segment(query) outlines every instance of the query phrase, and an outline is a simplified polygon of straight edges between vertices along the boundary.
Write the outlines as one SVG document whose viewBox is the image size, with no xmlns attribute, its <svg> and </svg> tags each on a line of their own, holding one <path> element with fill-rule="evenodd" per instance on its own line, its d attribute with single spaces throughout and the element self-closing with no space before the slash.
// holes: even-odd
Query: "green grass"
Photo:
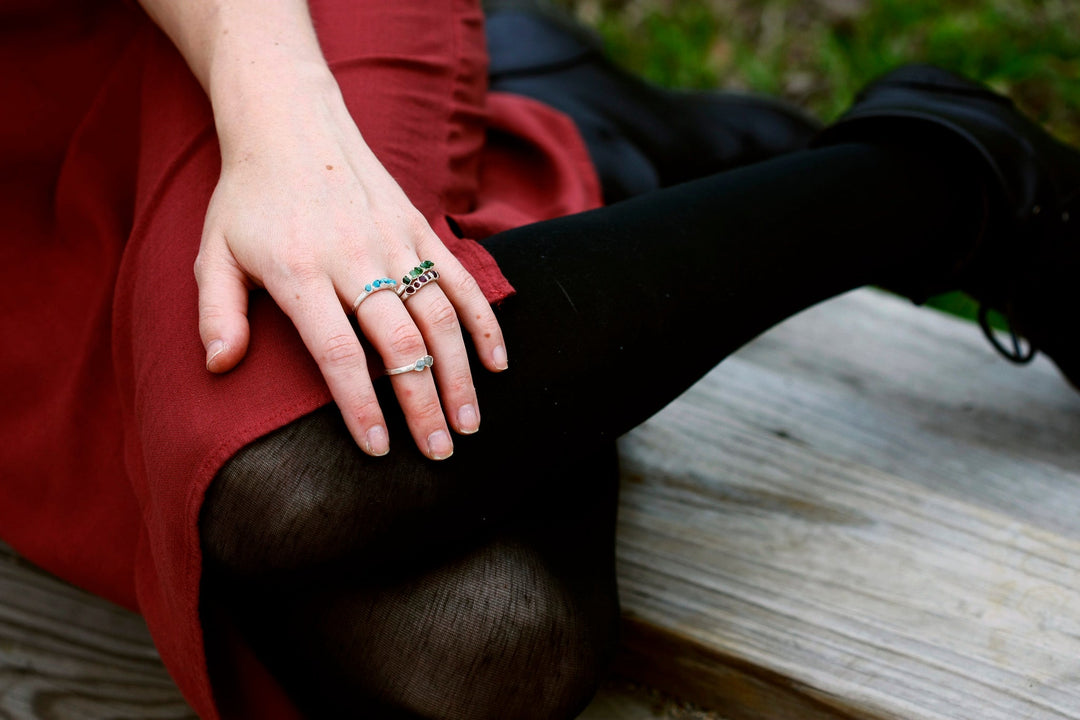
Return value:
<svg viewBox="0 0 1080 720">
<path fill-rule="evenodd" d="M 599 30 L 616 61 L 657 83 L 672 87 L 743 89 L 783 96 L 807 108 L 827 123 L 841 114 L 861 87 L 877 76 L 905 62 L 930 62 L 982 81 L 1014 99 L 1021 108 L 1063 140 L 1080 146 L 1080 0 L 789 0 L 557 0 Z M 931 305 L 971 318 L 977 307 L 971 299 L 956 293 L 933 299 Z"/>
<path fill-rule="evenodd" d="M 715 87 L 748 89 L 786 97 L 805 106 L 827 122 L 843 112 L 862 85 L 897 65 L 910 62 L 931 62 L 985 82 L 1015 99 L 1023 109 L 1065 140 L 1080 145 L 1080 2 L 1065 0 L 1038 2 L 1029 0 L 747 0 L 559 0 L 585 20 L 599 29 L 615 59 L 655 82 L 669 86 L 705 88 Z"/>
</svg>

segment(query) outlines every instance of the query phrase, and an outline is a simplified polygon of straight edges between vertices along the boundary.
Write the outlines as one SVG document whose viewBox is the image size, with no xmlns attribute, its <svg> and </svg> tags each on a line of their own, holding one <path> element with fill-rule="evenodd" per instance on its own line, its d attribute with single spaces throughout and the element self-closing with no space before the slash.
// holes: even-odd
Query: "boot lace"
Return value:
<svg viewBox="0 0 1080 720">
<path fill-rule="evenodd" d="M 1008 304 L 1003 314 L 1008 325 L 1008 331 L 1011 341 L 1011 348 L 1003 344 L 990 324 L 989 317 L 990 308 L 983 302 L 978 309 L 978 322 L 985 336 L 990 343 L 1004 358 L 1018 365 L 1031 363 L 1037 354 L 1037 349 L 1029 341 L 1026 348 L 1015 330 L 1013 321 L 1011 303 Z"/>
</svg>

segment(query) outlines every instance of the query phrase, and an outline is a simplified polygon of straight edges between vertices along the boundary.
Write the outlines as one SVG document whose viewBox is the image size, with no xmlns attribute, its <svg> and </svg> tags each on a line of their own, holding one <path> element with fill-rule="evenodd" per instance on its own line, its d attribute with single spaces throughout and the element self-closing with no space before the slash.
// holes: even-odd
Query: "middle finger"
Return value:
<svg viewBox="0 0 1080 720">
<path fill-rule="evenodd" d="M 376 349 L 388 369 L 412 365 L 430 353 L 425 340 L 409 313 L 394 292 L 378 292 L 365 299 L 355 313 L 361 331 Z M 439 460 L 449 457 L 454 450 L 432 373 L 420 371 L 392 375 L 391 381 L 414 440 L 422 452 L 431 459 Z"/>
</svg>

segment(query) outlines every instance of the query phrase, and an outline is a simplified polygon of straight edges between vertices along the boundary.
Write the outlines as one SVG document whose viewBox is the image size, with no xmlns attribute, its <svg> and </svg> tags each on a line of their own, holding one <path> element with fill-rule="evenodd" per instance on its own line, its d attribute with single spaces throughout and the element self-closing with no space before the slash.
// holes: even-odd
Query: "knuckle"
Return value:
<svg viewBox="0 0 1080 720">
<path fill-rule="evenodd" d="M 290 248 L 284 248 L 276 251 L 269 256 L 267 264 L 267 275 L 276 280 L 278 284 L 289 286 L 301 286 L 319 280 L 325 276 L 326 272 L 316 258 L 306 252 L 300 252 Z"/>
<path fill-rule="evenodd" d="M 406 232 L 413 238 L 420 241 L 425 240 L 433 234 L 430 226 L 425 218 L 418 212 L 411 212 L 404 220 L 403 226 Z"/>
<path fill-rule="evenodd" d="M 372 393 L 366 393 L 360 397 L 355 398 L 351 405 L 352 416 L 362 423 L 364 423 L 380 416 L 381 410 L 377 397 Z"/>
<path fill-rule="evenodd" d="M 355 242 L 345 243 L 342 251 L 346 260 L 350 267 L 367 267 L 374 264 L 371 251 L 368 247 L 361 243 Z"/>
<path fill-rule="evenodd" d="M 338 334 L 327 337 L 322 343 L 322 355 L 325 362 L 334 365 L 347 365 L 362 361 L 362 349 L 356 337 L 350 334 Z"/>
<path fill-rule="evenodd" d="M 414 407 L 410 411 L 411 418 L 414 423 L 422 426 L 441 425 L 444 420 L 441 407 L 437 400 L 432 400 L 419 403 Z"/>
<path fill-rule="evenodd" d="M 474 295 L 479 296 L 483 296 L 478 284 L 474 278 L 467 272 L 456 273 L 454 278 L 450 281 L 451 290 L 459 296 L 467 298 Z"/>
<path fill-rule="evenodd" d="M 424 346 L 423 339 L 416 326 L 411 323 L 403 322 L 392 327 L 387 337 L 388 349 L 396 357 L 414 358 L 423 354 Z"/>
<path fill-rule="evenodd" d="M 211 302 L 202 302 L 199 307 L 199 317 L 202 322 L 212 322 L 227 317 L 230 313 L 225 307 L 217 303 Z"/>
<path fill-rule="evenodd" d="M 319 280 L 325 276 L 325 272 L 316 262 L 306 260 L 289 260 L 279 261 L 278 266 L 282 276 L 288 278 L 292 284 L 299 285 L 306 285 L 311 284 Z"/>
<path fill-rule="evenodd" d="M 467 370 L 463 373 L 456 373 L 447 380 L 445 388 L 447 395 L 458 397 L 475 395 L 475 389 L 473 384 L 471 375 Z"/>
<path fill-rule="evenodd" d="M 442 299 L 430 306 L 425 313 L 425 322 L 434 330 L 440 332 L 448 332 L 458 329 L 458 319 L 457 314 L 454 308 L 447 300 Z"/>
</svg>

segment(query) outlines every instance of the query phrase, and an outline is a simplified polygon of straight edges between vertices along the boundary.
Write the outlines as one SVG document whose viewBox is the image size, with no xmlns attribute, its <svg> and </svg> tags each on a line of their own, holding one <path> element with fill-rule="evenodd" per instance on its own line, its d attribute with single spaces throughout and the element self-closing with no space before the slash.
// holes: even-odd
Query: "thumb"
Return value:
<svg viewBox="0 0 1080 720">
<path fill-rule="evenodd" d="M 205 242 L 195 262 L 195 275 L 199 292 L 199 331 L 206 353 L 206 365 L 208 370 L 215 373 L 227 372 L 235 367 L 246 353 L 249 337 L 249 327 L 247 313 L 249 288 L 247 278 L 223 242 L 220 251 L 209 250 Z"/>
</svg>

